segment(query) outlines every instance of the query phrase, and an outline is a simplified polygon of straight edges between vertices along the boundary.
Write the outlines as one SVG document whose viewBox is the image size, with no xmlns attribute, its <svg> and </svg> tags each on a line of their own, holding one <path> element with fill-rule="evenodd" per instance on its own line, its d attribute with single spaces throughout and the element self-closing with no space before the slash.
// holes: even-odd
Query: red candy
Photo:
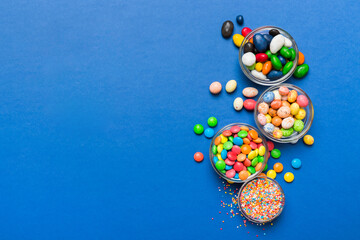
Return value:
<svg viewBox="0 0 360 240">
<path fill-rule="evenodd" d="M 234 177 L 236 173 L 234 169 L 231 169 L 226 172 L 226 177 L 231 178 L 233 178 Z"/>
<path fill-rule="evenodd" d="M 230 150 L 227 154 L 227 158 L 232 161 L 235 161 L 237 158 L 237 154 L 235 152 L 231 151 Z"/>
<path fill-rule="evenodd" d="M 246 27 L 244 27 L 241 32 L 241 34 L 244 38 L 245 37 L 252 31 L 250 28 Z"/>
<path fill-rule="evenodd" d="M 252 149 L 256 149 L 258 147 L 256 143 L 252 142 L 250 142 L 250 146 Z"/>
<path fill-rule="evenodd" d="M 239 146 L 235 145 L 233 146 L 231 151 L 235 153 L 237 155 L 241 153 L 241 148 Z"/>
<path fill-rule="evenodd" d="M 256 61 L 259 62 L 266 62 L 268 59 L 268 55 L 264 53 L 259 53 L 254 57 L 256 57 Z"/>
<path fill-rule="evenodd" d="M 225 163 L 230 166 L 234 165 L 235 163 L 235 161 L 232 161 L 228 159 L 225 159 Z"/>
<path fill-rule="evenodd" d="M 232 135 L 232 132 L 230 130 L 227 130 L 223 131 L 222 135 L 226 137 L 228 137 Z"/>
<path fill-rule="evenodd" d="M 230 128 L 230 131 L 235 134 L 239 132 L 240 131 L 240 127 L 238 126 L 234 126 Z"/>
<path fill-rule="evenodd" d="M 249 167 L 251 165 L 251 161 L 247 158 L 246 158 L 243 163 L 246 167 Z"/>
<path fill-rule="evenodd" d="M 235 162 L 234 166 L 233 164 L 233 169 L 237 172 L 239 172 L 243 170 L 244 170 L 245 167 L 244 167 L 243 163 L 239 162 Z"/>
<path fill-rule="evenodd" d="M 203 161 L 204 157 L 202 153 L 200 152 L 196 152 L 194 155 L 194 159 L 196 162 L 200 162 Z"/>
<path fill-rule="evenodd" d="M 272 151 L 274 148 L 274 143 L 270 141 L 267 141 L 268 149 L 270 151 Z"/>
<path fill-rule="evenodd" d="M 256 101 L 252 99 L 248 99 L 244 101 L 243 104 L 245 109 L 249 111 L 253 111 L 255 109 Z"/>
</svg>

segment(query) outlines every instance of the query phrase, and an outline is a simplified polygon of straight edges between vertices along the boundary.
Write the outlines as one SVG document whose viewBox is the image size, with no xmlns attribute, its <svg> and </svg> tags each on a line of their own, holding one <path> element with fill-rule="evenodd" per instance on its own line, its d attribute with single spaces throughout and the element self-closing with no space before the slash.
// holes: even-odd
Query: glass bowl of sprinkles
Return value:
<svg viewBox="0 0 360 240">
<path fill-rule="evenodd" d="M 278 217 L 281 213 L 284 207 L 285 203 L 285 195 L 279 183 L 272 179 L 262 176 L 254 179 L 244 184 L 239 191 L 238 198 L 238 205 L 241 212 L 244 217 L 251 221 L 255 223 L 264 223 L 272 221 Z"/>
<path fill-rule="evenodd" d="M 262 26 L 250 32 L 244 39 L 239 49 L 239 63 L 243 73 L 245 74 L 245 76 L 255 83 L 266 86 L 273 86 L 284 82 L 290 78 L 296 70 L 299 54 L 298 48 L 296 43 L 293 37 L 289 33 L 282 29 L 278 27 L 272 26 Z M 285 41 L 286 52 L 292 52 L 291 57 L 285 58 L 280 54 L 280 49 L 276 54 L 271 53 L 269 47 L 271 42 L 277 35 L 281 35 Z M 246 66 L 243 60 L 244 54 L 250 52 L 256 55 L 259 53 L 266 53 L 267 57 L 264 55 L 267 60 L 263 60 L 257 61 L 251 66 Z M 253 39 L 256 34 L 261 35 L 269 42 L 267 48 L 259 51 L 257 49 L 253 43 Z M 282 57 L 280 61 L 284 61 L 279 64 L 279 68 L 273 69 L 275 68 L 272 63 L 269 63 L 272 55 L 274 55 L 278 57 Z M 255 64 L 260 62 L 263 65 L 262 70 L 258 71 L 260 69 L 255 68 Z M 266 69 L 270 69 L 269 71 Z"/>
<path fill-rule="evenodd" d="M 309 130 L 312 124 L 314 116 L 314 108 L 311 100 L 304 90 L 294 85 L 286 83 L 271 87 L 263 92 L 257 101 L 254 112 L 254 116 L 257 127 L 260 129 L 261 133 L 265 135 L 270 140 L 281 143 L 295 143 L 304 136 Z"/>
<path fill-rule="evenodd" d="M 268 147 L 266 143 L 266 139 L 257 129 L 250 125 L 242 123 L 234 123 L 226 126 L 219 130 L 212 139 L 209 152 L 211 165 L 217 174 L 224 179 L 231 183 L 241 183 L 252 180 L 256 177 L 266 168 L 269 155 Z"/>
</svg>

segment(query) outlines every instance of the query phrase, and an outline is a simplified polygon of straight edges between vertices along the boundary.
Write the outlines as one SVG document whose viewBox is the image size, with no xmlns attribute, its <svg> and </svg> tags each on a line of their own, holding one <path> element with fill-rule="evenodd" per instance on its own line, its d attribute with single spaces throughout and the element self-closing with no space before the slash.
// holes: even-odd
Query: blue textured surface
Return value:
<svg viewBox="0 0 360 240">
<path fill-rule="evenodd" d="M 79 0 L 65 1 L 0 1 L 0 97 L 0 179 L 1 239 L 252 239 L 256 238 L 281 239 L 359 239 L 359 191 L 358 180 L 360 164 L 357 152 L 359 108 L 360 41 L 360 2 L 355 1 L 219 1 L 111 0 L 107 1 Z M 208 117 L 214 115 L 220 120 L 216 129 L 233 122 L 244 122 L 254 125 L 253 114 L 245 111 L 235 112 L 231 104 L 245 86 L 255 86 L 245 78 L 239 66 L 237 49 L 232 42 L 221 37 L 220 29 L 224 20 L 231 19 L 235 24 L 235 32 L 239 33 L 241 29 L 234 21 L 238 14 L 244 15 L 246 27 L 254 28 L 265 25 L 279 26 L 291 33 L 310 66 L 310 72 L 305 79 L 288 81 L 301 87 L 310 95 L 315 106 L 315 120 L 310 132 L 315 138 L 315 145 L 309 148 L 301 142 L 295 145 L 277 145 L 282 152 L 280 160 L 284 165 L 284 172 L 277 177 L 286 194 L 286 204 L 283 214 L 274 224 L 263 227 L 252 225 L 236 228 L 241 222 L 240 216 L 231 220 L 226 214 L 219 214 L 221 200 L 229 200 L 229 196 L 218 191 L 221 182 L 212 170 L 208 157 L 209 140 L 192 132 L 193 124 L 200 123 L 205 126 Z M 212 96 L 208 90 L 209 84 L 216 80 L 224 84 L 231 79 L 238 80 L 238 89 L 231 96 L 224 91 L 218 96 Z M 290 184 L 284 182 L 283 175 L 287 170 L 295 173 L 295 181 Z M 303 162 L 300 170 L 291 169 L 291 160 L 298 156 Z M 194 163 L 193 154 L 201 150 L 206 157 L 203 163 Z"/>
</svg>

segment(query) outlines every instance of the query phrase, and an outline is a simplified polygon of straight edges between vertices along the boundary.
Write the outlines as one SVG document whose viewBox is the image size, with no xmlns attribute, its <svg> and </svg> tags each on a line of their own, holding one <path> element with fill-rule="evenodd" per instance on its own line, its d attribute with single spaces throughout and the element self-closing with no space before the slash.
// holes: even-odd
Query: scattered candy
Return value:
<svg viewBox="0 0 360 240">
<path fill-rule="evenodd" d="M 244 39 L 244 37 L 242 35 L 238 34 L 234 34 L 233 37 L 233 43 L 238 47 L 240 47 L 242 42 Z"/>
<path fill-rule="evenodd" d="M 250 28 L 246 27 L 244 27 L 241 32 L 241 35 L 245 37 L 252 31 Z"/>
<path fill-rule="evenodd" d="M 205 137 L 210 138 L 212 138 L 214 135 L 215 134 L 213 129 L 211 128 L 207 128 L 204 133 Z"/>
<path fill-rule="evenodd" d="M 233 106 L 236 111 L 240 111 L 243 107 L 243 102 L 242 98 L 238 97 L 234 100 L 233 105 Z"/>
<path fill-rule="evenodd" d="M 269 179 L 265 178 L 258 178 L 248 182 L 239 195 L 239 203 L 240 209 L 245 215 L 245 216 L 254 221 L 261 222 L 267 222 L 272 220 L 277 217 L 282 210 L 284 205 L 285 200 L 284 195 L 279 186 L 273 181 Z"/>
<path fill-rule="evenodd" d="M 284 179 L 285 181 L 289 183 L 293 181 L 294 180 L 294 176 L 293 173 L 289 172 L 287 172 L 286 174 L 285 172 Z"/>
<path fill-rule="evenodd" d="M 301 160 L 297 158 L 294 158 L 291 163 L 292 167 L 296 169 L 300 168 L 302 163 L 301 164 Z"/>
<path fill-rule="evenodd" d="M 215 127 L 217 124 L 217 119 L 214 117 L 209 117 L 207 122 L 210 127 Z"/>
<path fill-rule="evenodd" d="M 194 155 L 194 159 L 196 162 L 200 162 L 203 161 L 204 157 L 202 153 L 200 152 L 196 152 Z"/>
<path fill-rule="evenodd" d="M 283 171 L 283 165 L 280 163 L 275 163 L 273 167 L 274 171 L 277 173 L 279 173 Z"/>
<path fill-rule="evenodd" d="M 279 149 L 273 149 L 271 152 L 271 156 L 276 159 L 278 159 L 281 155 L 281 153 Z"/>
<path fill-rule="evenodd" d="M 310 135 L 305 135 L 303 139 L 304 143 L 307 145 L 313 145 L 314 141 L 314 138 Z"/>
<path fill-rule="evenodd" d="M 309 71 L 309 67 L 308 64 L 303 64 L 301 65 L 296 67 L 296 69 L 294 73 L 294 77 L 297 78 L 302 78 L 307 75 L 308 71 Z"/>
<path fill-rule="evenodd" d="M 244 21 L 244 19 L 242 15 L 238 15 L 236 18 L 237 23 L 240 25 L 242 25 Z"/>
<path fill-rule="evenodd" d="M 203 133 L 204 129 L 204 128 L 201 124 L 197 124 L 193 127 L 195 128 L 193 129 L 196 134 L 201 135 Z"/>
<path fill-rule="evenodd" d="M 269 170 L 266 175 L 267 175 L 267 177 L 274 179 L 275 179 L 277 174 L 276 173 L 274 170 Z"/>
<path fill-rule="evenodd" d="M 228 38 L 231 37 L 232 33 L 233 33 L 234 25 L 231 21 L 230 22 L 229 20 L 224 22 L 221 29 L 221 33 L 224 38 Z"/>
<path fill-rule="evenodd" d="M 217 82 L 213 82 L 210 86 L 209 89 L 211 93 L 215 95 L 220 93 L 222 89 L 222 87 L 221 83 L 216 81 Z"/>
<path fill-rule="evenodd" d="M 243 89 L 242 93 L 245 97 L 250 98 L 257 96 L 258 92 L 258 90 L 256 88 L 252 87 L 248 87 Z"/>
<path fill-rule="evenodd" d="M 235 80 L 231 80 L 227 82 L 225 89 L 228 93 L 231 93 L 235 91 L 237 86 L 237 82 Z"/>
<path fill-rule="evenodd" d="M 245 100 L 243 104 L 245 109 L 249 111 L 253 111 L 255 109 L 256 101 L 252 99 L 248 99 L 246 100 Z"/>
</svg>

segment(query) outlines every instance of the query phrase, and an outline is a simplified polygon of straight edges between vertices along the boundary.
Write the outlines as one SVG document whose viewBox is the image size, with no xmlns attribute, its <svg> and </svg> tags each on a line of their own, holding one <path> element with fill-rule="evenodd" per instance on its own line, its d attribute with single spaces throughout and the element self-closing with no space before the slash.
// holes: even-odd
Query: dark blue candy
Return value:
<svg viewBox="0 0 360 240">
<path fill-rule="evenodd" d="M 282 71 L 279 71 L 273 70 L 267 75 L 267 79 L 268 78 L 271 80 L 275 80 L 281 78 L 283 75 Z"/>
<path fill-rule="evenodd" d="M 273 38 L 274 37 L 268 34 L 264 34 L 263 36 L 267 41 L 269 45 L 270 43 Z"/>
<path fill-rule="evenodd" d="M 237 23 L 240 25 L 242 25 L 244 21 L 244 19 L 242 15 L 238 15 L 236 18 Z"/>
<path fill-rule="evenodd" d="M 283 66 L 286 64 L 286 60 L 283 56 L 279 55 L 277 56 Z"/>
<path fill-rule="evenodd" d="M 265 38 L 264 38 L 262 34 L 255 34 L 253 38 L 253 42 L 255 47 L 258 51 L 259 52 L 265 52 L 267 49 L 269 45 L 269 44 Z"/>
</svg>

